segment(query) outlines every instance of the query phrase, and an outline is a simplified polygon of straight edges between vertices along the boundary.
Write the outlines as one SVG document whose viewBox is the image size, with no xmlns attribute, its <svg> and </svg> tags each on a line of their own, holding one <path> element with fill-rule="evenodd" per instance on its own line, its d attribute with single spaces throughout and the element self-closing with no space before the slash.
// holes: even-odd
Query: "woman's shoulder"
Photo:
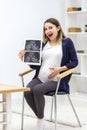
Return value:
<svg viewBox="0 0 87 130">
<path fill-rule="evenodd" d="M 69 37 L 67 37 L 62 40 L 66 42 L 68 41 L 71 41 L 72 43 L 72 39 Z"/>
<path fill-rule="evenodd" d="M 64 44 L 68 44 L 69 45 L 73 44 L 73 42 L 71 38 L 67 37 L 63 39 L 62 43 Z"/>
</svg>

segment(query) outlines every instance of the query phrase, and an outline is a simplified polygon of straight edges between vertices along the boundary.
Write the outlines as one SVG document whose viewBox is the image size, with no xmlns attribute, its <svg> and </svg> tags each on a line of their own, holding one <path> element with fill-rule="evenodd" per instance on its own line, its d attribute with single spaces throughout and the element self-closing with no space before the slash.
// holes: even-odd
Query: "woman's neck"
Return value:
<svg viewBox="0 0 87 130">
<path fill-rule="evenodd" d="M 58 41 L 49 41 L 49 44 L 52 45 L 60 45 L 61 41 L 60 40 Z"/>
</svg>

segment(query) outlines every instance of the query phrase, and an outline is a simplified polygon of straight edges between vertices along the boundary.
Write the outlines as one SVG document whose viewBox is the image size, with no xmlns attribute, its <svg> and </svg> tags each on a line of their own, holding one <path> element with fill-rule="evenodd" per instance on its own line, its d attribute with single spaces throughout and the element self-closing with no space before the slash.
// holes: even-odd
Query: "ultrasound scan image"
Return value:
<svg viewBox="0 0 87 130">
<path fill-rule="evenodd" d="M 40 55 L 40 53 L 38 52 L 26 52 L 25 55 L 24 62 L 28 62 L 39 63 Z"/>
<path fill-rule="evenodd" d="M 40 50 L 40 46 L 41 44 L 40 40 L 27 40 L 25 46 L 25 50 L 26 50 L 39 51 Z"/>
</svg>

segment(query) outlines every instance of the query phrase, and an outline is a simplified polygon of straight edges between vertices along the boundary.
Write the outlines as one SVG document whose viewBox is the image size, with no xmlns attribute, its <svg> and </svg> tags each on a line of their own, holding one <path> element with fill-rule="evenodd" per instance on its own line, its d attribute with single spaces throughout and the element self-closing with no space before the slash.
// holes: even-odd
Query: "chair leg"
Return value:
<svg viewBox="0 0 87 130">
<path fill-rule="evenodd" d="M 54 101 L 54 116 L 55 120 L 54 118 L 55 124 L 55 130 L 57 130 L 57 125 L 56 127 L 57 123 L 57 99 L 56 95 L 53 95 L 52 99 L 51 110 L 51 115 L 50 119 L 52 122 L 53 109 L 53 99 Z"/>
<path fill-rule="evenodd" d="M 79 125 L 81 128 L 81 123 L 77 114 L 72 102 L 70 98 L 69 94 L 67 95 L 69 100 L 69 101 L 71 105 L 76 118 Z"/>
<path fill-rule="evenodd" d="M 57 93 L 59 88 L 60 82 L 62 80 L 59 79 L 56 90 L 54 97 L 54 108 L 55 120 L 55 130 L 57 130 Z"/>
<path fill-rule="evenodd" d="M 22 104 L 22 111 L 21 124 L 21 130 L 23 130 L 24 122 L 24 93 L 23 91 L 23 95 Z M 21 77 L 22 83 L 22 87 L 24 87 L 24 81 L 23 77 Z"/>
<path fill-rule="evenodd" d="M 23 130 L 24 120 L 24 93 L 23 93 L 22 106 L 22 111 L 21 124 L 21 130 Z"/>
<path fill-rule="evenodd" d="M 54 95 L 54 110 L 55 122 L 55 130 L 57 130 L 57 97 L 58 96 Z"/>
<path fill-rule="evenodd" d="M 52 118 L 53 112 L 53 103 L 54 97 L 52 97 L 51 109 L 50 121 L 52 122 Z"/>
</svg>

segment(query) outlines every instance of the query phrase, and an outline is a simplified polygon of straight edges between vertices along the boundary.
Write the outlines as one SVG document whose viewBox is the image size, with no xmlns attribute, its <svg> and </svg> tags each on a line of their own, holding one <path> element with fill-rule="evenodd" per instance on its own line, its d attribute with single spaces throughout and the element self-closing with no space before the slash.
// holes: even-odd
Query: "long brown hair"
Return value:
<svg viewBox="0 0 87 130">
<path fill-rule="evenodd" d="M 48 19 L 44 22 L 43 31 L 43 41 L 45 44 L 48 40 L 49 42 L 49 40 L 45 33 L 45 23 L 51 23 L 55 25 L 56 27 L 60 26 L 60 31 L 59 29 L 56 41 L 60 41 L 64 39 L 65 38 L 66 38 L 65 34 L 64 33 L 58 20 L 54 18 L 50 18 Z"/>
</svg>

